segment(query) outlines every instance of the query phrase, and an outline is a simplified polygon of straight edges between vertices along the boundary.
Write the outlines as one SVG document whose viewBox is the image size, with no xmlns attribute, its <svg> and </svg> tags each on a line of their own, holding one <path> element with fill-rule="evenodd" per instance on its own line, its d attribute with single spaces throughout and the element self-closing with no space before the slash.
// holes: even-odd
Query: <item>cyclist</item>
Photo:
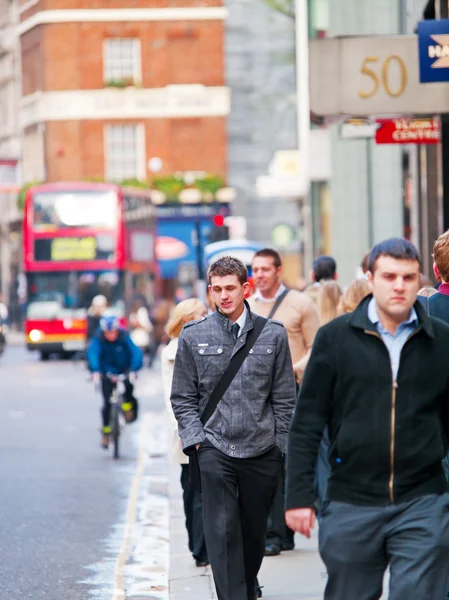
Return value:
<svg viewBox="0 0 449 600">
<path fill-rule="evenodd" d="M 122 406 L 125 420 L 129 423 L 137 419 L 138 404 L 133 394 L 133 386 L 130 380 L 135 378 L 135 373 L 142 368 L 143 360 L 142 352 L 132 341 L 128 333 L 121 329 L 117 317 L 112 315 L 105 315 L 100 318 L 100 326 L 90 343 L 87 354 L 89 368 L 93 374 L 94 381 L 101 384 L 104 403 L 102 411 L 103 424 L 101 446 L 107 450 L 109 443 L 109 437 L 111 432 L 110 421 L 110 399 L 115 383 L 105 376 L 109 373 L 114 375 L 129 374 L 129 378 L 125 380 L 125 400 Z"/>
</svg>

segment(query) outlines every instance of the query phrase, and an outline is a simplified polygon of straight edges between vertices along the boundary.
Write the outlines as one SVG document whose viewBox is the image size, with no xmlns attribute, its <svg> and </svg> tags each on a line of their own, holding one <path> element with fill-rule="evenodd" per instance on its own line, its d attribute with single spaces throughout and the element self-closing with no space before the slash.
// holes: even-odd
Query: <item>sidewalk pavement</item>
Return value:
<svg viewBox="0 0 449 600">
<path fill-rule="evenodd" d="M 180 466 L 169 459 L 172 431 L 163 405 L 162 384 L 157 365 L 139 393 L 158 400 L 144 418 L 141 430 L 141 448 L 136 480 L 136 505 L 130 512 L 132 517 L 126 529 L 130 533 L 124 546 L 127 551 L 123 559 L 126 593 L 114 595 L 115 600 L 193 600 L 217 600 L 210 567 L 198 569 L 188 549 L 180 481 Z M 317 530 L 310 541 L 297 534 L 295 541 L 296 547 L 295 551 L 283 552 L 279 557 L 265 557 L 259 577 L 264 600 L 322 600 L 326 580 L 325 570 L 317 550 Z"/>
<path fill-rule="evenodd" d="M 325 569 L 317 550 L 317 531 L 310 541 L 297 534 L 295 541 L 296 547 L 295 551 L 284 552 L 277 557 L 265 557 L 259 577 L 260 584 L 263 588 L 263 598 L 267 600 L 322 600 L 326 580 Z M 170 600 L 216 600 L 214 584 L 210 567 L 204 568 L 196 567 L 187 546 L 187 537 L 185 529 L 182 501 L 182 492 L 179 482 L 180 470 L 178 465 L 172 465 L 170 476 L 170 567 L 169 574 Z"/>
<path fill-rule="evenodd" d="M 326 571 L 318 552 L 318 543 L 317 530 L 316 528 L 310 541 L 297 534 L 295 538 L 295 551 L 282 552 L 280 556 L 264 558 L 258 581 L 263 588 L 263 600 L 322 600 L 326 583 Z M 169 491 L 170 503 L 170 527 L 169 600 L 217 600 L 210 567 L 204 568 L 197 568 L 187 548 L 187 537 L 185 529 L 181 487 L 179 483 L 179 465 L 171 465 Z M 388 592 L 389 576 L 387 572 L 384 579 L 384 594 L 380 600 L 387 600 Z"/>
</svg>

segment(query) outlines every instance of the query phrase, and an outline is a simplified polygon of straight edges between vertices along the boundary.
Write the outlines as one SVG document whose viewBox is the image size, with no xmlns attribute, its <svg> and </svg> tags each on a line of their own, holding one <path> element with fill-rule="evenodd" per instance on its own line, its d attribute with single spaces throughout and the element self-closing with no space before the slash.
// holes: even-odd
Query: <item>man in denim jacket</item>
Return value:
<svg viewBox="0 0 449 600">
<path fill-rule="evenodd" d="M 253 600 L 257 597 L 256 578 L 264 555 L 267 518 L 280 473 L 292 413 L 295 403 L 295 381 L 286 330 L 280 322 L 268 320 L 261 334 L 208 422 L 203 426 L 200 417 L 215 387 L 233 355 L 244 345 L 249 331 L 253 328 L 255 317 L 244 299 L 249 287 L 246 268 L 238 259 L 223 256 L 208 269 L 209 289 L 217 308 L 210 316 L 186 325 L 181 333 L 175 364 L 171 400 L 184 450 L 188 454 L 197 452 L 201 475 L 205 537 L 219 600 Z"/>
</svg>

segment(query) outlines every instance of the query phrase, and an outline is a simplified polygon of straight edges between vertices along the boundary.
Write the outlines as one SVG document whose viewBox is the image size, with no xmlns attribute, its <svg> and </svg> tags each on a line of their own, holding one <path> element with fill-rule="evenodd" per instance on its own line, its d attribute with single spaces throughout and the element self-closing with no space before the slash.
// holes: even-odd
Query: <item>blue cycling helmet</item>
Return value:
<svg viewBox="0 0 449 600">
<path fill-rule="evenodd" d="M 100 318 L 100 328 L 104 331 L 114 331 L 119 329 L 119 322 L 118 318 L 114 315 L 107 315 L 109 316 L 104 316 Z"/>
</svg>

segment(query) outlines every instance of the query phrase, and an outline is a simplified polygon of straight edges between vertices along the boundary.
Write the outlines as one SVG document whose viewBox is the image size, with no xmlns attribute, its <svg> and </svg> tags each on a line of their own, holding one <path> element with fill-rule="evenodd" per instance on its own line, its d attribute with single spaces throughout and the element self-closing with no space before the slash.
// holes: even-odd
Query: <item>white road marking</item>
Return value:
<svg viewBox="0 0 449 600">
<path fill-rule="evenodd" d="M 113 526 L 105 542 L 106 553 L 101 560 L 85 567 L 90 574 L 78 583 L 88 586 L 88 597 L 94 600 L 133 600 L 129 594 L 139 591 L 139 595 L 134 600 L 140 600 L 142 596 L 159 600 L 168 600 L 169 562 L 168 494 L 166 480 L 168 476 L 166 421 L 165 411 L 156 409 L 150 412 L 142 411 L 142 416 L 136 424 L 127 427 L 126 437 L 133 447 L 132 455 L 137 459 L 120 459 L 114 466 L 112 475 L 120 489 L 120 496 L 126 500 L 121 515 L 126 514 L 126 519 L 122 519 Z M 138 399 L 150 400 L 151 405 L 163 408 L 161 377 L 154 377 L 154 373 L 144 373 L 138 380 Z M 155 503 L 148 497 L 151 493 L 159 498 L 163 496 L 164 511 L 157 511 Z M 145 513 L 155 517 L 152 530 L 144 517 Z M 162 539 L 163 545 L 156 545 L 151 548 L 148 539 Z M 154 596 L 161 593 L 159 586 L 162 586 L 162 596 Z M 155 558 L 159 564 L 154 564 Z M 145 585 L 147 592 L 143 590 Z"/>
<path fill-rule="evenodd" d="M 125 600 L 124 568 L 128 559 L 130 550 L 130 543 L 132 532 L 132 528 L 136 521 L 136 517 L 137 497 L 143 473 L 143 467 L 145 443 L 145 437 L 147 434 L 149 423 L 148 415 L 145 416 L 142 423 L 139 448 L 139 453 L 137 463 L 136 473 L 133 478 L 130 491 L 127 508 L 125 524 L 125 532 L 120 551 L 117 557 L 114 574 L 114 582 L 115 586 L 113 600 Z"/>
<path fill-rule="evenodd" d="M 137 469 L 133 479 L 129 496 L 123 542 L 115 564 L 113 600 L 131 600 L 133 596 L 151 598 L 155 600 L 168 600 L 169 596 L 169 502 L 168 493 L 166 416 L 164 412 L 154 412 L 145 414 L 141 428 Z"/>
</svg>

